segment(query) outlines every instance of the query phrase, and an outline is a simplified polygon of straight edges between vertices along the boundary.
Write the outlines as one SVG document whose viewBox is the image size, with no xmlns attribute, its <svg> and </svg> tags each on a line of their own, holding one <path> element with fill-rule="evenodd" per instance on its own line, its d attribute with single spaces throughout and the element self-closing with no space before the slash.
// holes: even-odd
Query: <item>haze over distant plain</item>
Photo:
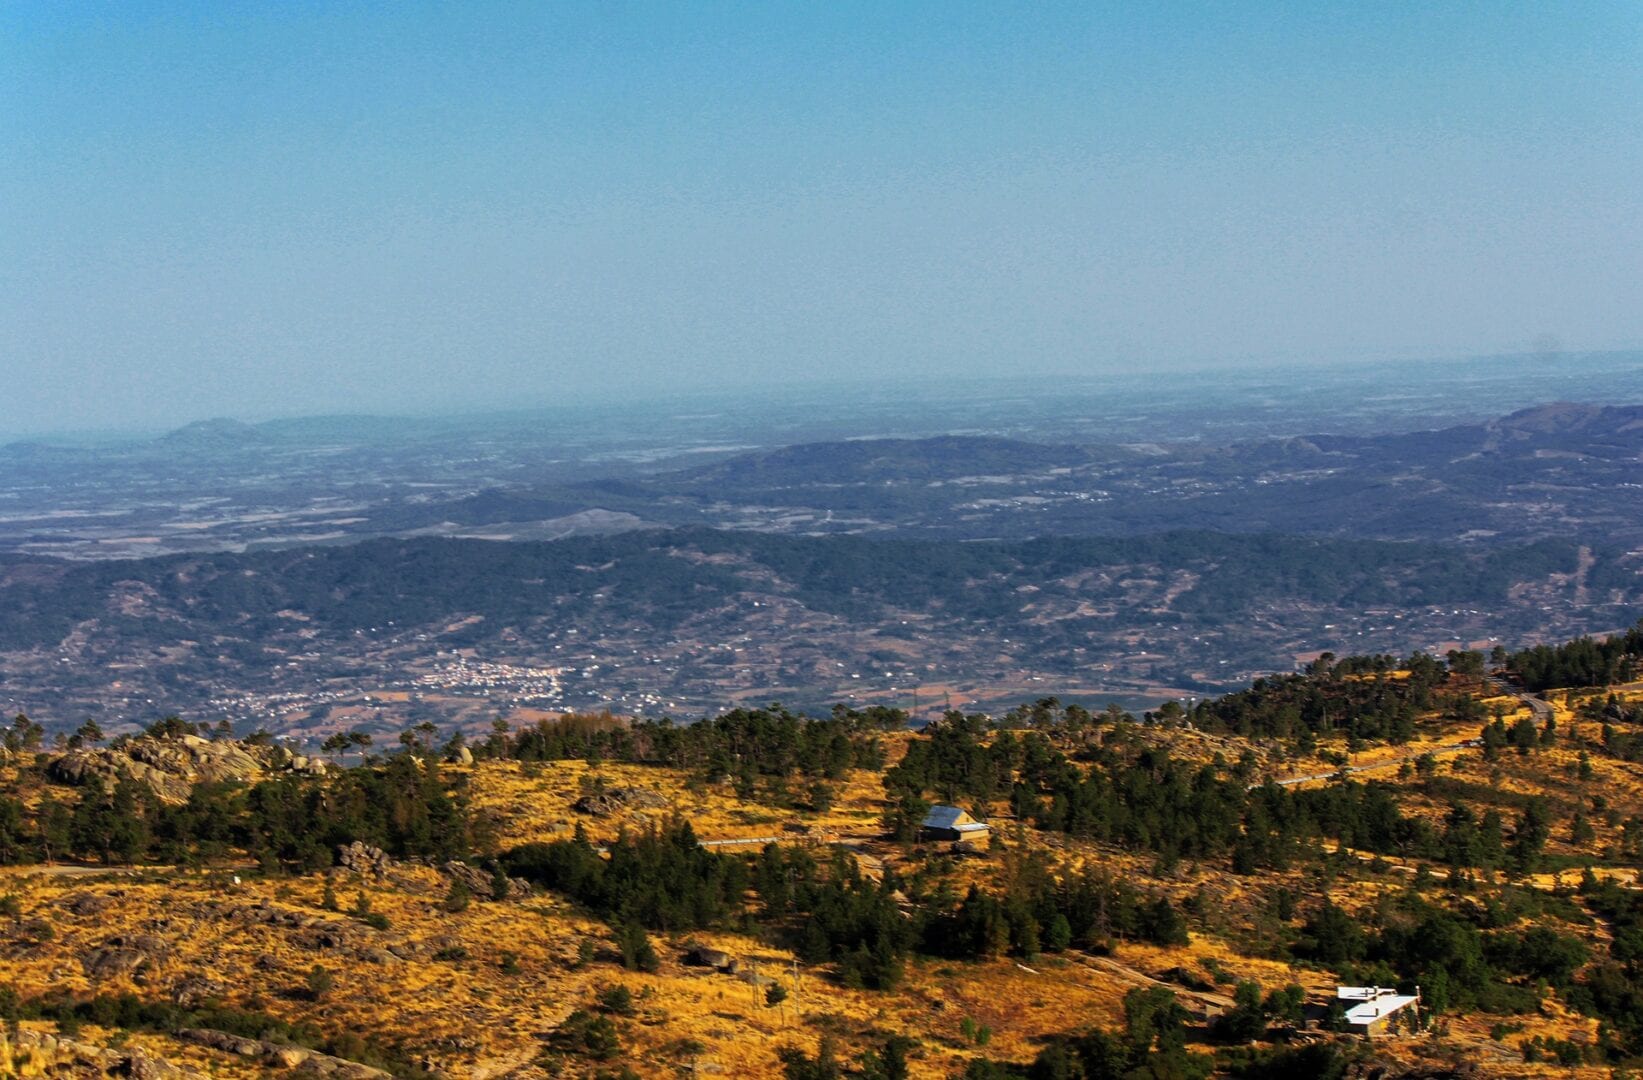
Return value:
<svg viewBox="0 0 1643 1080">
<path fill-rule="evenodd" d="M 1322 363 L 1528 350 L 1634 348 L 1643 336 L 1643 7 L 1593 1 L 1532 10 L 1478 3 L 1409 10 L 1301 5 L 458 5 L 8 5 L 0 10 L 0 431 L 171 424 L 203 416 L 476 407 L 807 381 L 1073 374 L 1277 360 Z"/>
</svg>

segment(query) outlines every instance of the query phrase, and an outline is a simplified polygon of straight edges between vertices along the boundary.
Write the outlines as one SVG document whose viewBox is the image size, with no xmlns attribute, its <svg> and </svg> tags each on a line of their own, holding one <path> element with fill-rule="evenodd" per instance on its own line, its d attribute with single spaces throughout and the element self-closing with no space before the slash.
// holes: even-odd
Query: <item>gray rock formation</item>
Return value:
<svg viewBox="0 0 1643 1080">
<path fill-rule="evenodd" d="M 383 850 L 357 840 L 347 845 L 339 846 L 337 854 L 337 864 L 342 869 L 362 876 L 380 879 L 385 878 L 392 867 L 392 861 Z"/>
<path fill-rule="evenodd" d="M 292 756 L 285 749 L 227 740 L 213 741 L 189 734 L 160 737 L 141 736 L 107 748 L 79 748 L 51 758 L 46 767 L 48 777 L 59 782 L 78 786 L 97 785 L 107 792 L 123 778 L 146 785 L 163 801 L 178 804 L 186 801 L 195 782 L 249 781 L 283 771 L 298 771 L 317 775 L 325 773 L 325 763 Z"/>
<path fill-rule="evenodd" d="M 126 975 L 136 975 L 152 965 L 168 952 L 165 941 L 149 935 L 113 936 L 83 957 L 82 966 L 89 977 L 101 980 Z"/>
<path fill-rule="evenodd" d="M 206 976 L 197 974 L 186 977 L 171 988 L 170 995 L 172 1002 L 184 1008 L 197 1008 L 213 1000 L 222 998 L 227 989 L 224 983 Z"/>
<path fill-rule="evenodd" d="M 668 800 L 658 792 L 649 789 L 633 787 L 617 787 L 584 795 L 571 805 L 574 810 L 597 817 L 607 817 L 630 809 L 656 809 L 668 806 Z"/>
<path fill-rule="evenodd" d="M 143 1080 L 205 1080 L 204 1074 L 177 1066 L 135 1050 L 115 1050 L 32 1030 L 20 1029 L 10 1036 L 0 1030 L 0 1051 L 7 1051 L 7 1057 L 21 1057 L 22 1075 L 51 1077 L 122 1076 Z"/>
<path fill-rule="evenodd" d="M 334 1078 L 338 1080 L 392 1080 L 391 1073 L 301 1047 L 278 1045 L 210 1029 L 185 1028 L 176 1032 L 177 1038 L 279 1068 L 292 1069 L 297 1075 Z"/>
<path fill-rule="evenodd" d="M 96 916 L 110 908 L 115 904 L 112 896 L 93 893 L 73 893 L 61 900 L 61 905 L 72 914 L 80 916 Z"/>
<path fill-rule="evenodd" d="M 710 967 L 723 971 L 731 971 L 738 966 L 735 958 L 730 954 L 722 950 L 699 946 L 689 950 L 684 958 L 687 964 Z"/>
<path fill-rule="evenodd" d="M 494 876 L 485 870 L 460 861 L 449 861 L 439 867 L 441 873 L 453 880 L 461 880 L 474 897 L 502 900 L 526 898 L 531 894 L 530 883 L 518 878 L 507 878 L 507 895 L 497 896 Z"/>
</svg>

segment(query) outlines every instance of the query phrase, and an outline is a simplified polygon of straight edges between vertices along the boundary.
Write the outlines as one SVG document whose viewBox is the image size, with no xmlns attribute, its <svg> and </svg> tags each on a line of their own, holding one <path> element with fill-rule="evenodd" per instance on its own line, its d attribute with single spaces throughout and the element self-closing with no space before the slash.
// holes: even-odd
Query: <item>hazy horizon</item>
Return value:
<svg viewBox="0 0 1643 1080">
<path fill-rule="evenodd" d="M 754 410 L 774 404 L 793 409 L 804 404 L 841 406 L 871 399 L 893 411 L 952 404 L 977 395 L 1009 395 L 1031 408 L 1076 401 L 1117 405 L 1144 384 L 1164 402 L 1184 393 L 1209 394 L 1237 388 L 1244 393 L 1267 382 L 1323 387 L 1343 378 L 1398 382 L 1416 372 L 1416 382 L 1403 384 L 1411 397 L 1424 398 L 1432 392 L 1421 380 L 1438 373 L 1466 383 L 1494 382 L 1473 414 L 1489 418 L 1527 407 L 1563 401 L 1587 404 L 1643 404 L 1643 349 L 1562 354 L 1534 353 L 1408 358 L 1306 365 L 1282 361 L 1184 365 L 1156 372 L 1103 372 L 1076 376 L 1030 375 L 967 375 L 935 380 L 891 376 L 878 380 L 817 378 L 812 380 L 699 386 L 645 393 L 588 394 L 560 400 L 520 400 L 391 408 L 323 408 L 262 412 L 231 409 L 209 414 L 174 413 L 147 423 L 131 422 L 79 428 L 0 429 L 0 446 L 13 442 L 114 443 L 155 438 L 192 426 L 222 421 L 255 425 L 350 419 L 436 424 L 497 421 L 513 417 L 640 415 L 660 410 Z M 1329 432 L 1329 406 L 1319 406 L 1307 433 Z M 1456 415 L 1451 402 L 1432 402 L 1439 416 Z M 1603 383 L 1602 397 L 1590 391 L 1594 380 Z M 888 431 L 849 437 L 889 437 Z M 1343 408 L 1357 403 L 1342 399 Z"/>
<path fill-rule="evenodd" d="M 1290 5 L 990 8 L 927 4 L 762 7 L 228 8 L 202 3 L 83 9 L 17 3 L 0 12 L 0 432 L 18 436 L 76 430 L 163 430 L 208 417 L 263 418 L 357 412 L 423 414 L 810 385 L 1353 364 L 1484 355 L 1639 349 L 1643 335 L 1643 9 L 1597 1 L 1538 12 L 1465 5 L 1425 11 L 1299 9 Z"/>
</svg>

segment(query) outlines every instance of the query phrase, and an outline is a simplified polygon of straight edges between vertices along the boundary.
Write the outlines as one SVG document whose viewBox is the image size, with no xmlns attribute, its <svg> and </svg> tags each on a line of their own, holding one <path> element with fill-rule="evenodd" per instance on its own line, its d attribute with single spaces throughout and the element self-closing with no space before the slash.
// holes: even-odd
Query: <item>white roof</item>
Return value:
<svg viewBox="0 0 1643 1080">
<path fill-rule="evenodd" d="M 1359 1002 L 1345 1012 L 1347 1023 L 1365 1025 L 1383 1018 L 1415 1002 L 1417 998 L 1412 995 L 1401 995 L 1391 988 L 1377 987 L 1355 987 L 1337 986 L 1337 999 Z"/>
<path fill-rule="evenodd" d="M 1351 986 L 1337 986 L 1337 999 L 1344 1000 L 1366 1001 L 1397 993 L 1394 989 L 1385 987 Z"/>
<path fill-rule="evenodd" d="M 922 823 L 923 827 L 930 828 L 953 828 L 957 826 L 960 820 L 969 816 L 965 811 L 956 807 L 941 805 L 934 805 L 929 810 Z"/>
</svg>

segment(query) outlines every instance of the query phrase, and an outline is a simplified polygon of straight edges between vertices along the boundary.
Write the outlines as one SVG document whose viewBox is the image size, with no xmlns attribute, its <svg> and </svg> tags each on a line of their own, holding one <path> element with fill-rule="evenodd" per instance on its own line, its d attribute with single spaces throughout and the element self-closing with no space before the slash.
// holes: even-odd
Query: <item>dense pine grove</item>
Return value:
<svg viewBox="0 0 1643 1080">
<path fill-rule="evenodd" d="M 1613 636 L 1601 642 L 1585 637 L 1560 645 L 1541 645 L 1512 654 L 1509 663 L 1511 670 L 1518 674 L 1530 690 L 1537 691 L 1561 687 L 1580 687 L 1601 686 L 1629 682 L 1637 677 L 1643 657 L 1643 621 L 1626 633 Z"/>
<path fill-rule="evenodd" d="M 664 827 L 635 834 L 622 833 L 602 857 L 580 832 L 572 839 L 544 844 L 526 844 L 506 852 L 501 862 L 510 874 L 568 895 L 616 923 L 635 923 L 658 930 L 694 929 L 723 923 L 735 913 L 748 886 L 747 865 L 742 858 L 714 854 L 700 847 L 688 821 L 672 821 Z"/>
<path fill-rule="evenodd" d="M 737 710 L 686 726 L 663 720 L 641 720 L 627 724 L 606 716 L 575 716 L 543 721 L 512 734 L 500 727 L 489 740 L 472 749 L 477 755 L 531 761 L 578 759 L 663 764 L 695 771 L 707 777 L 786 777 L 794 774 L 813 779 L 839 779 L 848 768 L 882 768 L 883 754 L 873 734 L 905 728 L 908 717 L 900 710 L 876 706 L 861 711 L 837 707 L 831 717 L 819 719 L 797 715 L 779 707 Z"/>
</svg>

